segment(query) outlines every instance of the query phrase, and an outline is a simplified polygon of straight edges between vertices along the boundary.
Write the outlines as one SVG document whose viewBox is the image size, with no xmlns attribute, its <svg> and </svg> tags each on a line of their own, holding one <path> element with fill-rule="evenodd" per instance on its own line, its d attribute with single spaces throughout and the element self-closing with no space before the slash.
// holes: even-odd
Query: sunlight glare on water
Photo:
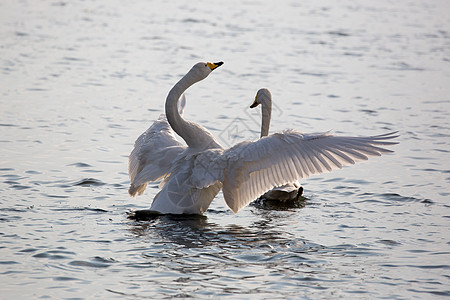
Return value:
<svg viewBox="0 0 450 300">
<path fill-rule="evenodd" d="M 450 5 L 445 1 L 412 0 L 407 2 L 377 1 L 228 1 L 219 4 L 203 1 L 193 3 L 134 1 L 125 5 L 118 1 L 6 1 L 0 2 L 0 72 L 1 76 L 0 103 L 0 257 L 1 273 L 0 298 L 55 299 L 213 298 L 322 299 L 338 298 L 391 299 L 425 299 L 450 296 L 449 165 L 449 89 Z M 143 197 L 129 198 L 127 164 L 135 139 L 163 112 L 165 97 L 172 86 L 198 61 L 225 61 L 225 65 L 187 91 L 186 119 L 205 125 L 224 146 L 259 137 L 260 109 L 249 110 L 258 88 L 266 87 L 272 91 L 274 107 L 270 132 L 293 128 L 306 132 L 332 131 L 339 135 L 364 136 L 399 131 L 399 145 L 392 147 L 394 153 L 302 181 L 305 199 L 291 206 L 257 201 L 235 215 L 227 208 L 220 192 L 204 216 L 161 216 L 145 221 L 129 220 L 127 212 L 148 208 L 159 187 L 151 183 Z"/>
</svg>

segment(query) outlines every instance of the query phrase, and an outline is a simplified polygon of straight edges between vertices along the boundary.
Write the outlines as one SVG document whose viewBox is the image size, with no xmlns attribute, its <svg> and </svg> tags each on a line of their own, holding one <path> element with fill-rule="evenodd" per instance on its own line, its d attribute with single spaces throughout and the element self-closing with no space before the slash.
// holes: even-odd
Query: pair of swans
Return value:
<svg viewBox="0 0 450 300">
<path fill-rule="evenodd" d="M 267 136 L 269 123 L 265 122 L 262 128 L 264 135 L 258 140 L 241 142 L 228 149 L 224 149 L 207 129 L 196 123 L 185 120 L 182 116 L 183 105 L 178 104 L 184 100 L 183 94 L 190 86 L 204 79 L 214 70 L 224 63 L 196 63 L 187 74 L 176 83 L 167 96 L 164 113 L 136 140 L 134 148 L 129 158 L 129 172 L 131 183 L 128 193 L 134 197 L 143 193 L 148 183 L 161 180 L 160 190 L 153 200 L 150 211 L 166 214 L 203 214 L 221 188 L 227 205 L 235 214 L 255 199 L 272 188 L 297 181 L 315 174 L 327 172 L 388 152 L 393 152 L 379 146 L 397 144 L 387 140 L 397 137 L 392 133 L 368 137 L 347 137 L 335 136 L 327 133 L 317 134 L 306 134 L 290 129 Z M 254 105 L 272 96 L 266 90 L 260 90 L 256 96 Z M 183 145 L 175 139 L 174 132 L 181 136 L 187 145 Z M 263 116 L 268 114 L 263 105 Z"/>
</svg>

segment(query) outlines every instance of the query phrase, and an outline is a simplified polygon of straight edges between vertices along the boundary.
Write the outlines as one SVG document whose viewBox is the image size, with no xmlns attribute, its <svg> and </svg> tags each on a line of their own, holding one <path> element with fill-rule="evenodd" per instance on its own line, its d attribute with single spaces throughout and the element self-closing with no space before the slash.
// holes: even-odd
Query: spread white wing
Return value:
<svg viewBox="0 0 450 300">
<path fill-rule="evenodd" d="M 148 183 L 161 179 L 168 173 L 177 156 L 187 148 L 177 140 L 168 122 L 165 114 L 161 114 L 159 118 L 135 141 L 134 148 L 129 157 L 129 166 L 128 170 L 131 183 L 129 190 L 129 194 L 134 197 L 143 193 Z M 182 113 L 186 101 L 184 95 L 181 98 L 179 110 Z"/>
<path fill-rule="evenodd" d="M 224 151 L 220 155 L 211 153 L 202 154 L 202 159 L 199 157 L 195 172 L 197 180 L 195 184 L 199 187 L 207 186 L 218 180 L 223 183 L 223 192 L 226 203 L 231 209 L 235 213 L 259 196 L 274 187 L 305 178 L 311 175 L 327 172 L 365 160 L 372 156 L 379 156 L 383 153 L 392 152 L 379 146 L 397 144 L 386 140 L 396 138 L 395 133 L 366 137 L 355 137 L 335 136 L 327 133 L 317 134 L 306 134 L 293 130 L 287 130 L 260 139 L 254 142 L 244 142 Z"/>
</svg>

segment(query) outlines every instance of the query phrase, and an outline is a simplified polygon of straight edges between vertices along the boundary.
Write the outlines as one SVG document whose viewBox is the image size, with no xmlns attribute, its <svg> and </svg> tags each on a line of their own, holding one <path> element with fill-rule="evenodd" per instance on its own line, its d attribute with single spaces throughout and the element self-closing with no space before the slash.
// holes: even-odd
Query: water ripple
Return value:
<svg viewBox="0 0 450 300">
<path fill-rule="evenodd" d="M 96 257 L 91 260 L 93 261 L 83 261 L 75 260 L 70 262 L 69 265 L 79 267 L 99 268 L 106 268 L 110 267 L 112 263 L 116 263 L 115 262 L 114 260 L 108 260 L 100 257 Z"/>
<path fill-rule="evenodd" d="M 86 187 L 95 186 L 101 186 L 107 184 L 97 179 L 93 178 L 85 178 L 81 180 L 80 180 L 71 184 L 74 186 L 82 186 Z"/>
<path fill-rule="evenodd" d="M 261 299 L 403 299 L 449 297 L 449 224 L 448 183 L 449 123 L 448 46 L 450 39 L 448 8 L 442 1 L 411 0 L 406 2 L 354 0 L 349 6 L 333 1 L 230 1 L 199 3 L 192 1 L 160 1 L 156 10 L 152 2 L 139 0 L 122 5 L 117 1 L 105 1 L 96 6 L 86 1 L 2 1 L 2 13 L 1 97 L 0 240 L 2 297 L 30 299 L 126 298 Z M 147 208 L 158 191 L 158 182 L 149 185 L 144 195 L 135 199 L 128 197 L 127 159 L 136 137 L 162 113 L 168 89 L 197 61 L 208 59 L 208 53 L 219 53 L 226 62 L 223 68 L 189 90 L 186 118 L 207 127 L 227 145 L 235 142 L 223 134 L 232 120 L 240 120 L 239 138 L 259 138 L 260 110 L 250 113 L 248 108 L 258 88 L 266 86 L 274 93 L 271 133 L 292 127 L 307 132 L 332 130 L 341 135 L 375 135 L 388 130 L 399 130 L 401 134 L 395 153 L 304 180 L 306 198 L 288 204 L 257 200 L 234 216 L 220 193 L 203 216 L 168 216 L 140 214 L 143 218 L 127 219 L 126 210 Z"/>
</svg>

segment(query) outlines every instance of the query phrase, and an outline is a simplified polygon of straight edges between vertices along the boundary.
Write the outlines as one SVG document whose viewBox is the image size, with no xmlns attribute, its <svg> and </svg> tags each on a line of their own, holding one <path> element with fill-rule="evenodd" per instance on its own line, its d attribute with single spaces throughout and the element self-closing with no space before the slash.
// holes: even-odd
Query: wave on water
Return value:
<svg viewBox="0 0 450 300">
<path fill-rule="evenodd" d="M 106 185 L 106 183 L 105 183 L 100 180 L 93 178 L 85 178 L 83 179 L 73 183 L 72 185 L 75 186 L 88 186 L 86 187 L 93 186 L 99 186 Z"/>
<path fill-rule="evenodd" d="M 92 166 L 86 163 L 80 162 L 76 163 L 70 164 L 67 166 L 72 166 L 80 168 L 87 168 L 92 167 Z"/>
<path fill-rule="evenodd" d="M 109 211 L 99 208 L 81 207 L 75 207 L 71 208 L 53 208 L 50 210 L 55 211 L 83 211 L 98 212 L 103 213 Z"/>
<path fill-rule="evenodd" d="M 429 205 L 434 204 L 433 200 L 427 199 L 422 199 L 410 196 L 403 196 L 397 193 L 363 193 L 358 196 L 363 197 L 367 197 L 370 199 L 360 200 L 355 203 L 363 203 L 368 202 L 384 204 L 389 205 L 400 205 L 404 203 L 409 203 L 413 202 L 422 203 Z"/>
</svg>

